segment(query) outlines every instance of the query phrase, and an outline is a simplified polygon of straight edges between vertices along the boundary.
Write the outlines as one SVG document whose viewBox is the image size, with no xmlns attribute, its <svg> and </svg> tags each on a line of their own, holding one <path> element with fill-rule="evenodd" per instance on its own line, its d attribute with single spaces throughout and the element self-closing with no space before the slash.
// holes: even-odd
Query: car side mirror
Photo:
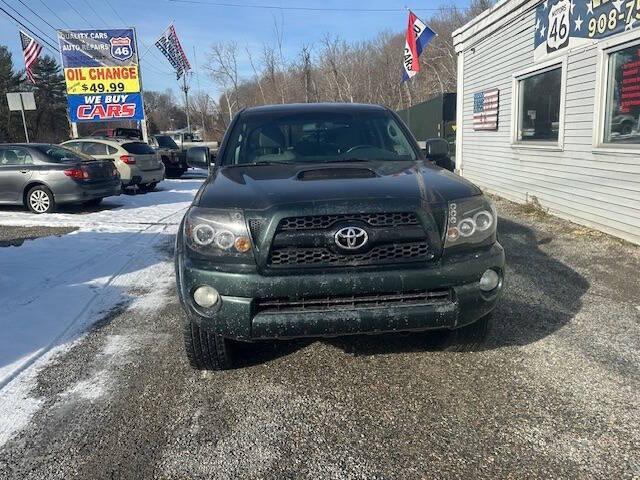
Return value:
<svg viewBox="0 0 640 480">
<path fill-rule="evenodd" d="M 211 159 L 212 157 L 209 148 L 204 146 L 198 146 L 196 147 L 192 147 L 187 150 L 187 162 L 188 166 L 194 168 L 198 168 L 208 170 L 211 164 Z"/>
</svg>

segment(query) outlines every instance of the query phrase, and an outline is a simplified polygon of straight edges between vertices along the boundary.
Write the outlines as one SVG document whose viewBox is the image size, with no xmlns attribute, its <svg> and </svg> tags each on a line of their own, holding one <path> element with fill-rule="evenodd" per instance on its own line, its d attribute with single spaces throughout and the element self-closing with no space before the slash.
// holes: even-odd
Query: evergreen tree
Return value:
<svg viewBox="0 0 640 480">
<path fill-rule="evenodd" d="M 34 92 L 37 110 L 29 114 L 30 133 L 35 141 L 44 142 L 58 143 L 69 138 L 69 126 L 67 115 L 66 88 L 64 78 L 56 61 L 51 56 L 43 56 L 34 67 L 33 72 L 35 80 Z"/>
<path fill-rule="evenodd" d="M 0 45 L 0 142 L 24 141 L 24 135 L 19 112 L 10 112 L 6 98 L 6 93 L 11 92 L 20 91 L 22 83 L 21 78 L 21 74 L 14 71 L 14 66 L 12 56 L 7 47 Z"/>
</svg>

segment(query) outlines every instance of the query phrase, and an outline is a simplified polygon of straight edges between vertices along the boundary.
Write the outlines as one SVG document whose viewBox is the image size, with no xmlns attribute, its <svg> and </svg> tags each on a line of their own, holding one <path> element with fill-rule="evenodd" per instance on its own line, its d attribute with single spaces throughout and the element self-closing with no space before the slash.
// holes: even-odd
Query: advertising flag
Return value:
<svg viewBox="0 0 640 480">
<path fill-rule="evenodd" d="M 426 46 L 437 34 L 417 17 L 413 12 L 409 11 L 409 19 L 404 50 L 403 67 L 403 76 L 402 81 L 409 80 L 420 71 L 419 57 Z"/>
<path fill-rule="evenodd" d="M 155 43 L 156 47 L 158 48 L 171 64 L 176 73 L 177 79 L 180 79 L 184 72 L 189 71 L 191 68 L 188 60 L 179 40 L 175 29 L 173 25 L 170 25 L 167 29 Z"/>
</svg>

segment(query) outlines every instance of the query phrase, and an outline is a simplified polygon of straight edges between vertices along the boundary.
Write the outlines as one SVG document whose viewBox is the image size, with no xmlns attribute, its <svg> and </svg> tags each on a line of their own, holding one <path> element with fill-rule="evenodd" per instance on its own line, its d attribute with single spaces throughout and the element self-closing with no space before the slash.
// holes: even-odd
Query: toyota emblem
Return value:
<svg viewBox="0 0 640 480">
<path fill-rule="evenodd" d="M 368 241 L 368 234 L 364 229 L 357 227 L 346 227 L 336 231 L 334 238 L 336 245 L 341 248 L 347 250 L 356 250 L 365 246 Z"/>
</svg>

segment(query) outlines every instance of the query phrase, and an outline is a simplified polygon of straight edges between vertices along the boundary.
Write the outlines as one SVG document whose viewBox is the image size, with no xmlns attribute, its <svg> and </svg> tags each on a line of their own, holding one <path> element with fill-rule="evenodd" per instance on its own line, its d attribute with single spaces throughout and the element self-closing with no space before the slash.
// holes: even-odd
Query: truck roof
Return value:
<svg viewBox="0 0 640 480">
<path fill-rule="evenodd" d="M 351 113 L 378 112 L 387 111 L 386 107 L 379 105 L 351 103 L 294 103 L 290 104 L 282 104 L 258 106 L 246 108 L 242 113 L 244 115 L 277 114 L 291 114 L 308 112 L 321 113 Z"/>
</svg>

